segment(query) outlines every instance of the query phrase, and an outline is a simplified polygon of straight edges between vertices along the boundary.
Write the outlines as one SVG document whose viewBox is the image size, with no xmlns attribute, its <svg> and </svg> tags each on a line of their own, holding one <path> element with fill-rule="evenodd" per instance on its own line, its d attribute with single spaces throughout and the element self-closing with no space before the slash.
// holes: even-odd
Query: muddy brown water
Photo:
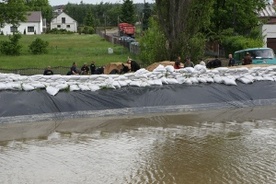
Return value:
<svg viewBox="0 0 276 184">
<path fill-rule="evenodd" d="M 223 110 L 184 113 L 158 114 L 139 116 L 132 116 L 97 118 L 73 119 L 43 122 L 8 123 L 0 124 L 0 183 L 25 183 L 66 184 L 70 183 L 117 184 L 128 183 L 164 183 L 171 184 L 194 183 L 198 184 L 215 183 L 227 184 L 234 183 L 276 183 L 276 107 L 260 107 L 256 108 Z"/>
</svg>

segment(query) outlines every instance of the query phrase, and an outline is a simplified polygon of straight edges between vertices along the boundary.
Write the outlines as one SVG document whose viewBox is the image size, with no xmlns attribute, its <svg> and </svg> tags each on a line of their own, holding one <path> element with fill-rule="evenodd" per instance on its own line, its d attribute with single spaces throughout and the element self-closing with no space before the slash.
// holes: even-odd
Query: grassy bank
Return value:
<svg viewBox="0 0 276 184">
<path fill-rule="evenodd" d="M 61 35 L 47 34 L 43 35 L 33 35 L 31 36 L 23 35 L 19 42 L 22 46 L 22 54 L 19 56 L 7 56 L 0 53 L 0 69 L 10 69 L 33 68 L 44 68 L 49 65 L 53 67 L 59 66 L 70 67 L 74 61 L 76 62 L 80 68 L 85 62 L 89 64 L 91 61 L 95 61 L 97 66 L 101 66 L 111 62 L 125 62 L 129 54 L 128 50 L 122 46 L 116 45 L 106 41 L 98 35 Z M 40 38 L 45 41 L 49 41 L 49 50 L 48 54 L 38 55 L 33 55 L 28 52 L 28 47 L 35 38 Z M 0 36 L 0 41 L 9 40 L 7 36 Z M 112 54 L 108 54 L 108 48 L 112 48 L 114 53 Z"/>
</svg>

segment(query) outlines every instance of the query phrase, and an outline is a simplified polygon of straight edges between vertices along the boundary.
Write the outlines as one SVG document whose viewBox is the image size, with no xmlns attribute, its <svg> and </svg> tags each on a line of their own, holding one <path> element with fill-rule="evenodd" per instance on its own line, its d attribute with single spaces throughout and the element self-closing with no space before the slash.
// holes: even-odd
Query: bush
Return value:
<svg viewBox="0 0 276 184">
<path fill-rule="evenodd" d="M 11 41 L 4 41 L 0 42 L 0 52 L 6 55 L 20 55 L 21 50 L 22 46 L 19 43 L 19 39 L 20 41 L 21 35 L 19 34 L 16 34 L 9 36 L 9 40 Z"/>
<path fill-rule="evenodd" d="M 38 38 L 36 38 L 29 46 L 30 52 L 33 54 L 44 54 L 48 52 L 47 48 L 49 44 L 47 41 L 43 41 L 42 39 Z"/>
<path fill-rule="evenodd" d="M 87 34 L 94 34 L 95 32 L 94 28 L 89 26 L 85 26 L 82 31 L 82 33 Z"/>
</svg>

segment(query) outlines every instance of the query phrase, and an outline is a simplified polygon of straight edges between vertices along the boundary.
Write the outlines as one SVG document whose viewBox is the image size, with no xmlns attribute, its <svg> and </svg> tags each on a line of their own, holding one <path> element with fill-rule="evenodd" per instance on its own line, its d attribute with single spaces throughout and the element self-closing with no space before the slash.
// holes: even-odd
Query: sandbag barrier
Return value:
<svg viewBox="0 0 276 184">
<path fill-rule="evenodd" d="M 49 95 L 55 96 L 60 91 L 95 91 L 108 88 L 115 89 L 130 86 L 142 87 L 153 86 L 160 86 L 170 84 L 186 84 L 191 85 L 201 83 L 215 83 L 227 85 L 237 85 L 237 81 L 247 84 L 253 83 L 255 81 L 276 81 L 276 66 L 257 67 L 247 68 L 248 67 L 232 68 L 222 67 L 214 69 L 207 69 L 206 66 L 198 64 L 194 68 L 190 67 L 179 69 L 174 69 L 173 66 L 166 66 L 160 65 L 151 72 L 143 68 L 133 73 L 128 73 L 121 75 L 108 75 L 104 74 L 96 75 L 48 75 L 40 75 L 24 76 L 17 74 L 12 74 L 0 73 L 0 91 L 6 90 L 29 91 L 40 89 L 41 90 L 45 89 Z"/>
</svg>

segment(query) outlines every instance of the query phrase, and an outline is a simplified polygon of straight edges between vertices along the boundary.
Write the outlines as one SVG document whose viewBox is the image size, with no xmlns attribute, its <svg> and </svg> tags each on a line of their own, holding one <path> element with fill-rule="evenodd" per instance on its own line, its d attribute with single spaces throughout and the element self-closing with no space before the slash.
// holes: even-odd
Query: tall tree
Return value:
<svg viewBox="0 0 276 184">
<path fill-rule="evenodd" d="M 123 3 L 121 9 L 121 14 L 120 19 L 124 22 L 128 23 L 133 24 L 135 23 L 135 19 L 136 15 L 135 14 L 135 10 L 133 5 L 133 1 L 131 0 L 123 0 Z"/>
<path fill-rule="evenodd" d="M 52 7 L 50 5 L 48 0 L 26 0 L 26 4 L 29 8 L 29 10 L 34 11 L 41 11 L 42 13 L 42 17 L 45 18 L 48 23 L 50 23 L 52 18 L 53 18 L 52 13 Z"/>
<path fill-rule="evenodd" d="M 168 43 L 168 48 L 170 55 L 168 59 L 175 59 L 177 55 L 184 55 L 191 54 L 192 50 L 198 48 L 191 48 L 190 44 L 199 31 L 210 24 L 210 15 L 212 10 L 213 0 L 169 0 L 171 1 L 163 0 L 156 0 L 156 9 L 157 13 L 158 21 Z"/>
<path fill-rule="evenodd" d="M 213 8 L 214 9 L 214 13 L 211 18 L 211 19 L 213 23 L 212 29 L 216 32 L 220 32 L 225 29 L 232 28 L 233 28 L 236 33 L 241 35 L 245 35 L 249 33 L 251 29 L 259 25 L 260 21 L 259 17 L 258 16 L 258 11 L 259 11 L 263 8 L 264 8 L 267 2 L 264 0 L 230 0 L 232 1 L 226 0 L 215 0 Z"/>
<path fill-rule="evenodd" d="M 151 16 L 152 11 L 148 3 L 146 3 L 145 2 L 144 7 L 142 14 L 142 30 L 144 31 L 148 29 L 149 23 L 149 19 Z"/>
<path fill-rule="evenodd" d="M 0 2 L 0 23 L 2 27 L 4 23 L 9 23 L 15 26 L 18 26 L 20 21 L 21 22 L 22 22 L 26 20 L 26 16 L 27 8 L 25 5 L 25 1 L 23 0 L 3 0 L 3 2 Z"/>
</svg>

